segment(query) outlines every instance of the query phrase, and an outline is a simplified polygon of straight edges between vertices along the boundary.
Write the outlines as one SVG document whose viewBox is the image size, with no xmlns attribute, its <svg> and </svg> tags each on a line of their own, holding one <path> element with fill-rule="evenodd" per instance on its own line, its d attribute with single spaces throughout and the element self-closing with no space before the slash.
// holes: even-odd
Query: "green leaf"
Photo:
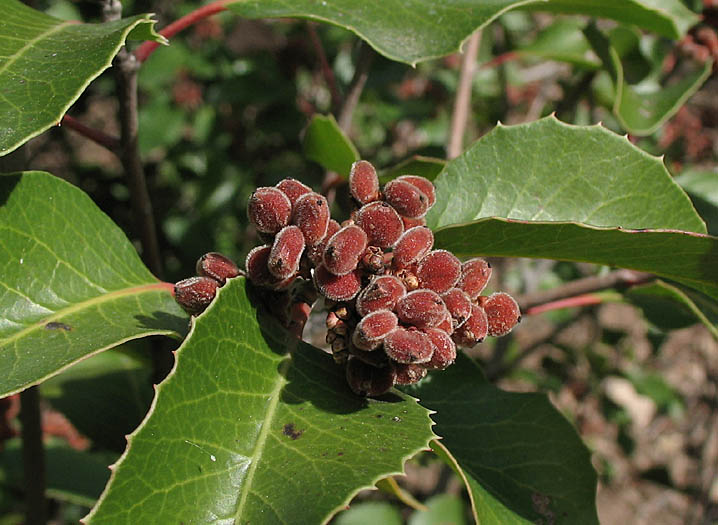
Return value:
<svg viewBox="0 0 718 525">
<path fill-rule="evenodd" d="M 118 348 L 104 352 L 78 363 L 62 373 L 44 382 L 40 388 L 43 399 L 68 418 L 80 433 L 92 440 L 94 447 L 122 452 L 126 444 L 125 436 L 137 427 L 149 409 L 153 397 L 152 378 L 152 364 L 148 357 L 153 349 L 145 343 L 142 355 L 136 345 L 146 341 L 136 341 L 134 345 L 127 343 Z"/>
<path fill-rule="evenodd" d="M 523 56 L 533 56 L 546 60 L 563 61 L 587 69 L 596 69 L 601 66 L 601 62 L 591 51 L 591 47 L 583 33 L 586 22 L 573 18 L 558 19 L 539 33 L 534 40 L 529 43 L 519 46 L 516 52 Z"/>
<path fill-rule="evenodd" d="M 389 503 L 385 502 L 363 502 L 351 506 L 348 510 L 341 512 L 334 521 L 335 525 L 363 525 L 370 524 L 393 525 L 402 525 L 403 521 L 401 515 L 397 509 Z"/>
<path fill-rule="evenodd" d="M 355 147 L 340 128 L 332 115 L 315 115 L 305 131 L 303 142 L 303 149 L 305 157 L 318 163 L 327 170 L 336 172 L 344 177 L 348 177 L 352 164 L 360 158 L 358 152 Z"/>
<path fill-rule="evenodd" d="M 466 524 L 464 503 L 457 496 L 449 494 L 441 494 L 431 498 L 426 502 L 427 510 L 423 511 L 418 511 L 411 515 L 407 525 L 462 525 Z"/>
<path fill-rule="evenodd" d="M 75 450 L 59 440 L 52 440 L 44 446 L 47 477 L 47 495 L 52 498 L 90 507 L 96 502 L 110 476 L 110 472 L 107 467 L 110 457 L 105 454 L 101 454 Z M 4 449 L 0 451 L 0 484 L 12 487 L 16 490 L 24 490 L 24 482 L 21 438 L 17 438 L 5 442 Z"/>
<path fill-rule="evenodd" d="M 82 191 L 62 180 L 42 172 L 27 172 L 0 176 L 0 309 L 3 313 L 0 328 L 0 397 L 16 392 L 44 380 L 86 357 L 129 340 L 156 334 L 179 336 L 185 332 L 187 316 L 171 297 L 172 285 L 159 282 L 146 268 L 125 235 Z"/>
<path fill-rule="evenodd" d="M 87 518 L 88 523 L 207 523 L 320 523 L 347 504 L 359 489 L 372 487 L 380 478 L 401 472 L 404 460 L 426 447 L 433 435 L 428 411 L 404 394 L 391 393 L 377 400 L 359 398 L 350 392 L 343 373 L 330 356 L 294 338 L 261 316 L 261 324 L 246 294 L 244 278 L 236 278 L 220 290 L 213 304 L 196 319 L 187 339 L 177 353 L 175 369 L 159 387 L 152 410 L 138 430 L 129 438 L 127 449 L 98 505 Z"/>
<path fill-rule="evenodd" d="M 585 29 L 586 36 L 612 78 L 614 89 L 613 106 L 612 110 L 624 128 L 631 133 L 637 135 L 647 135 L 652 133 L 681 108 L 688 98 L 693 95 L 710 75 L 713 64 L 711 60 L 701 64 L 696 64 L 677 81 L 662 83 L 653 74 L 634 84 L 630 84 L 625 77 L 624 68 L 618 53 L 607 37 L 592 24 Z M 663 65 L 659 63 L 654 66 L 659 70 Z"/>
<path fill-rule="evenodd" d="M 415 175 L 423 177 L 433 181 L 444 168 L 446 164 L 446 160 L 425 156 L 415 155 L 405 160 L 398 164 L 383 171 L 380 176 L 380 182 L 383 184 L 402 175 Z"/>
<path fill-rule="evenodd" d="M 687 170 L 674 179 L 688 194 L 697 210 L 706 222 L 708 228 L 708 232 L 713 235 L 718 235 L 718 172 L 714 171 L 691 170 Z"/>
<path fill-rule="evenodd" d="M 163 41 L 153 30 L 154 23 L 147 14 L 102 24 L 82 24 L 56 19 L 28 7 L 17 0 L 0 0 L 3 22 L 0 26 L 0 133 L 0 155 L 5 155 L 59 122 L 64 114 L 91 82 L 108 67 L 128 36 Z"/>
<path fill-rule="evenodd" d="M 491 2 L 482 2 L 475 0 L 459 0 L 451 2 L 437 2 L 422 0 L 367 0 L 360 2 L 353 0 L 298 0 L 291 2 L 280 0 L 242 0 L 229 3 L 226 7 L 242 16 L 252 18 L 300 17 L 330 23 L 352 31 L 386 57 L 413 65 L 417 62 L 450 54 L 457 51 L 464 40 L 477 29 L 488 24 L 506 11 L 518 8 L 605 17 L 653 31 L 672 38 L 678 38 L 698 21 L 698 17 L 677 0 L 559 0 L 495 0 Z"/>
<path fill-rule="evenodd" d="M 479 369 L 469 358 L 460 353 L 454 365 L 439 373 L 434 373 L 417 385 L 403 390 L 419 398 L 422 405 L 434 411 L 435 431 L 441 438 L 440 442 L 455 460 L 467 482 L 479 523 L 518 523 L 534 522 L 598 524 L 595 503 L 597 477 L 590 461 L 590 454 L 572 426 L 553 406 L 545 395 L 536 393 L 514 393 L 501 390 L 490 384 Z"/>
<path fill-rule="evenodd" d="M 657 327 L 668 330 L 682 328 L 693 324 L 699 321 L 705 325 L 714 337 L 718 340 L 718 303 L 696 292 L 658 280 L 649 284 L 632 287 L 624 293 L 626 300 L 641 308 L 646 319 Z"/>
</svg>

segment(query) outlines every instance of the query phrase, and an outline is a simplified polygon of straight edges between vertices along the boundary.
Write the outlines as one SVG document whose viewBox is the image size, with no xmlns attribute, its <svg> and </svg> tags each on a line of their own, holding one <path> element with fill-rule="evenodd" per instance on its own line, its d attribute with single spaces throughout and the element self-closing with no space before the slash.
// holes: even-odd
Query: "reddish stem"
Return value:
<svg viewBox="0 0 718 525">
<path fill-rule="evenodd" d="M 523 312 L 524 315 L 535 315 L 549 311 L 566 308 L 600 304 L 604 302 L 604 298 L 598 295 L 590 294 L 589 294 L 566 298 L 551 302 L 546 303 L 532 307 Z"/>
<path fill-rule="evenodd" d="M 504 63 L 515 59 L 519 57 L 519 53 L 513 51 L 507 52 L 497 56 L 490 60 L 481 64 L 478 68 L 481 69 L 496 67 Z"/>
<path fill-rule="evenodd" d="M 307 25 L 309 36 L 316 53 L 321 66 L 322 74 L 324 78 L 331 95 L 331 103 L 333 112 L 337 112 L 341 104 L 341 98 L 338 89 L 334 73 L 329 63 L 325 52 L 313 22 L 309 22 Z"/>
<path fill-rule="evenodd" d="M 100 130 L 87 126 L 69 115 L 65 115 L 61 120 L 60 125 L 71 129 L 98 144 L 117 154 L 119 150 L 120 142 L 118 138 L 109 135 Z"/>
<path fill-rule="evenodd" d="M 222 11 L 226 10 L 225 5 L 232 0 L 218 0 L 197 9 L 172 23 L 158 33 L 168 39 L 189 26 L 203 19 Z M 134 53 L 136 58 L 139 62 L 144 62 L 160 44 L 153 41 L 146 41 L 137 48 Z"/>
</svg>

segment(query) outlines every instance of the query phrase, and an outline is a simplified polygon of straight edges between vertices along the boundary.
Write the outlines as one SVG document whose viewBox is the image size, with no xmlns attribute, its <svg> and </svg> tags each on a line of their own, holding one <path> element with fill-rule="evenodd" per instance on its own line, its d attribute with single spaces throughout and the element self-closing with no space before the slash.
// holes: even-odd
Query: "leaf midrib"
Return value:
<svg viewBox="0 0 718 525">
<path fill-rule="evenodd" d="M 92 306 L 109 302 L 119 297 L 129 296 L 146 291 L 150 291 L 167 289 L 169 283 L 159 282 L 114 291 L 77 303 L 62 309 L 51 315 L 17 332 L 6 338 L 0 340 L 0 349 L 25 336 L 31 332 L 39 329 L 49 322 L 61 319 L 68 315 Z"/>
</svg>

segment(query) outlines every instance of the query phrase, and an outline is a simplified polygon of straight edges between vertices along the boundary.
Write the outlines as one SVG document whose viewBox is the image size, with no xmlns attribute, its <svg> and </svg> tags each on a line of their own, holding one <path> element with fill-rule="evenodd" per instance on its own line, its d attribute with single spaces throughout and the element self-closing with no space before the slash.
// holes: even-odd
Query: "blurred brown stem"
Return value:
<svg viewBox="0 0 718 525">
<path fill-rule="evenodd" d="M 347 93 L 342 104 L 338 117 L 338 123 L 340 128 L 347 134 L 352 123 L 353 114 L 365 85 L 368 78 L 369 69 L 373 61 L 374 53 L 370 46 L 360 40 L 359 48 L 359 52 L 354 74 L 350 82 Z"/>
<path fill-rule="evenodd" d="M 476 70 L 476 63 L 481 35 L 481 31 L 476 31 L 469 38 L 466 44 L 466 48 L 462 56 L 460 74 L 451 121 L 449 138 L 447 146 L 447 155 L 448 159 L 452 159 L 458 156 L 461 152 L 463 148 L 463 140 L 468 120 L 470 110 L 472 81 Z"/>
<path fill-rule="evenodd" d="M 20 393 L 21 406 L 20 419 L 22 426 L 22 449 L 26 510 L 26 525 L 38 525 L 45 524 L 47 520 L 47 504 L 45 497 L 46 474 L 40 410 L 40 399 L 38 387 L 33 386 Z"/>
<path fill-rule="evenodd" d="M 313 22 L 307 22 L 307 29 L 313 46 L 321 67 L 322 74 L 330 92 L 332 111 L 336 113 L 339 109 L 341 104 L 341 97 L 337 85 L 334 73 L 329 63 L 323 46 L 316 30 L 316 24 Z"/>
<path fill-rule="evenodd" d="M 88 126 L 68 115 L 66 115 L 62 118 L 61 125 L 74 131 L 81 135 L 106 148 L 117 155 L 119 155 L 120 144 L 120 140 L 117 138 L 109 135 L 100 130 Z"/>
</svg>

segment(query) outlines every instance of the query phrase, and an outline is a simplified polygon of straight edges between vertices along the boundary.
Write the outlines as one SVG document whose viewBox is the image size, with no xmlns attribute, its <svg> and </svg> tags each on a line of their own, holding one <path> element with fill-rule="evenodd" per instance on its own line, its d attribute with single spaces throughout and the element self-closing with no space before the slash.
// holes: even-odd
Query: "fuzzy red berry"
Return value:
<svg viewBox="0 0 718 525">
<path fill-rule="evenodd" d="M 249 219 L 259 232 L 270 234 L 275 234 L 288 224 L 292 213 L 292 204 L 289 199 L 283 192 L 276 188 L 272 187 L 260 187 L 255 190 L 249 199 L 247 210 Z"/>
<path fill-rule="evenodd" d="M 221 254 L 216 252 L 209 252 L 198 259 L 196 266 L 197 275 L 214 278 L 221 285 L 225 284 L 226 280 L 240 275 L 240 270 L 232 260 Z"/>
<path fill-rule="evenodd" d="M 387 334 L 397 327 L 398 323 L 397 316 L 392 312 L 388 310 L 379 310 L 369 314 L 361 319 L 357 325 L 353 333 L 352 340 L 353 344 L 360 350 L 370 351 L 379 347 Z"/>
<path fill-rule="evenodd" d="M 458 288 L 452 288 L 446 292 L 441 296 L 448 309 L 452 319 L 452 325 L 454 329 L 460 327 L 468 318 L 471 314 L 472 303 L 468 295 L 462 290 Z"/>
<path fill-rule="evenodd" d="M 491 276 L 491 265 L 485 260 L 481 258 L 474 258 L 462 263 L 461 277 L 457 286 L 466 292 L 473 302 L 475 301 L 486 286 Z"/>
<path fill-rule="evenodd" d="M 189 313 L 195 315 L 200 313 L 206 309 L 214 298 L 216 294 L 219 284 L 215 279 L 208 277 L 201 276 L 185 279 L 176 283 L 174 287 L 174 296 L 176 301 Z"/>
<path fill-rule="evenodd" d="M 360 227 L 367 233 L 369 245 L 376 246 L 383 248 L 390 248 L 396 243 L 405 230 L 401 218 L 397 212 L 392 206 L 385 202 L 373 202 L 363 206 L 356 214 L 355 218 L 356 224 Z"/>
<path fill-rule="evenodd" d="M 399 279 L 390 275 L 377 276 L 365 287 L 357 298 L 356 303 L 356 309 L 360 316 L 365 316 L 374 311 L 384 309 L 393 310 L 398 300 L 406 294 L 405 288 Z"/>
<path fill-rule="evenodd" d="M 400 215 L 411 218 L 420 218 L 424 216 L 428 210 L 429 206 L 429 200 L 427 196 L 414 185 L 402 180 L 396 179 L 386 184 L 384 191 L 384 195 L 386 202 L 393 206 Z"/>
<path fill-rule="evenodd" d="M 312 191 L 310 187 L 293 178 L 285 178 L 276 185 L 275 187 L 286 194 L 293 206 L 297 199 L 303 195 Z"/>
<path fill-rule="evenodd" d="M 269 258 L 267 263 L 270 273 L 280 280 L 286 279 L 297 273 L 301 257 L 305 247 L 304 237 L 301 230 L 296 225 L 289 225 L 282 229 L 276 236 L 270 252 Z"/>
<path fill-rule="evenodd" d="M 256 285 L 268 287 L 277 290 L 282 290 L 288 287 L 295 279 L 297 275 L 293 275 L 285 279 L 279 279 L 270 273 L 268 265 L 270 255 L 272 247 L 268 245 L 264 245 L 256 247 L 250 251 L 246 258 L 245 267 L 248 279 Z"/>
<path fill-rule="evenodd" d="M 396 311 L 400 320 L 404 323 L 423 329 L 436 326 L 445 318 L 447 310 L 446 306 L 441 298 L 436 292 L 426 289 L 419 289 L 408 293 L 399 300 L 396 305 Z"/>
<path fill-rule="evenodd" d="M 415 186 L 427 196 L 428 200 L 428 207 L 430 208 L 434 205 L 436 200 L 435 193 L 435 188 L 432 182 L 424 177 L 412 175 L 404 175 L 397 178 L 399 180 L 407 182 Z"/>
<path fill-rule="evenodd" d="M 354 163 L 351 168 L 349 176 L 349 185 L 350 193 L 359 204 L 362 205 L 375 201 L 379 199 L 379 180 L 374 166 L 365 160 L 361 160 Z"/>
<path fill-rule="evenodd" d="M 332 273 L 336 275 L 343 275 L 355 270 L 359 262 L 367 247 L 367 235 L 361 228 L 355 225 L 348 225 L 337 232 L 329 239 L 324 252 L 323 261 L 326 268 Z"/>
<path fill-rule="evenodd" d="M 350 357 L 347 363 L 346 370 L 346 374 L 347 382 L 354 393 L 361 396 L 367 396 L 372 397 L 379 396 L 389 391 L 394 384 L 396 373 L 393 367 L 389 366 L 383 367 L 375 367 L 368 364 L 355 357 Z"/>
<path fill-rule="evenodd" d="M 337 276 L 328 271 L 325 266 L 321 265 L 314 269 L 314 281 L 319 292 L 327 298 L 334 301 L 347 301 L 353 299 L 357 294 L 361 288 L 361 277 L 357 270 L 341 276 Z"/>
<path fill-rule="evenodd" d="M 428 369 L 445 369 L 455 361 L 457 353 L 455 343 L 445 331 L 437 328 L 430 328 L 425 331 L 434 345 L 434 351 L 430 360 L 423 365 Z"/>
<path fill-rule="evenodd" d="M 488 321 L 485 311 L 478 305 L 472 303 L 472 314 L 463 325 L 454 331 L 452 338 L 457 345 L 463 347 L 470 348 L 482 341 L 486 337 L 488 330 Z"/>
<path fill-rule="evenodd" d="M 399 239 L 393 250 L 392 266 L 396 269 L 404 268 L 418 262 L 428 254 L 433 246 L 434 238 L 432 230 L 424 226 L 417 226 L 405 231 Z"/>
<path fill-rule="evenodd" d="M 304 194 L 298 198 L 294 205 L 292 218 L 292 222 L 298 226 L 304 235 L 307 246 L 312 246 L 317 244 L 325 238 L 330 218 L 330 212 L 327 200 L 324 196 L 314 192 Z"/>
<path fill-rule="evenodd" d="M 306 249 L 307 256 L 312 263 L 317 266 L 323 263 L 324 251 L 329 240 L 337 232 L 341 229 L 340 225 L 335 219 L 330 219 L 325 237 L 317 244 L 313 246 L 308 246 Z"/>
<path fill-rule="evenodd" d="M 462 265 L 458 258 L 448 251 L 444 250 L 434 250 L 424 257 L 418 266 L 416 274 L 421 287 L 431 289 L 440 294 L 445 292 L 454 287 L 461 277 Z"/>
<path fill-rule="evenodd" d="M 499 292 L 486 297 L 480 297 L 480 303 L 486 313 L 488 324 L 488 335 L 498 337 L 508 334 L 521 319 L 520 309 L 517 303 L 509 294 L 503 292 Z"/>
<path fill-rule="evenodd" d="M 399 326 L 386 335 L 384 339 L 384 350 L 388 357 L 396 362 L 405 364 L 414 363 L 416 364 L 428 362 L 433 354 L 434 346 L 429 337 L 425 333 L 415 329 L 409 329 Z"/>
</svg>

